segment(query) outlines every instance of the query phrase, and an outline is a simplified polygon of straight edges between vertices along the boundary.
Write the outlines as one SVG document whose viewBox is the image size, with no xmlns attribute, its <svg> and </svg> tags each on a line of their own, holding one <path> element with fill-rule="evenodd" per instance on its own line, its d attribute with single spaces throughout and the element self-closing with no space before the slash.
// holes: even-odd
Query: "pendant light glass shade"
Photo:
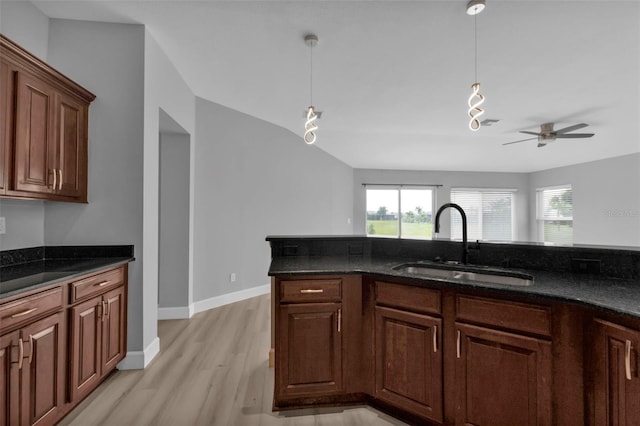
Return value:
<svg viewBox="0 0 640 426">
<path fill-rule="evenodd" d="M 481 124 L 478 118 L 483 114 L 484 114 L 484 110 L 480 107 L 484 102 L 485 99 L 483 95 L 479 93 L 480 84 L 476 82 L 471 87 L 473 92 L 468 99 L 468 114 L 470 118 L 469 125 L 470 130 L 475 131 L 479 130 Z"/>
<path fill-rule="evenodd" d="M 313 106 L 309 106 L 307 112 L 305 126 L 305 130 L 304 139 L 305 143 L 310 145 L 316 142 L 316 136 L 315 132 L 318 128 L 316 122 L 318 116 L 315 111 Z"/>
</svg>

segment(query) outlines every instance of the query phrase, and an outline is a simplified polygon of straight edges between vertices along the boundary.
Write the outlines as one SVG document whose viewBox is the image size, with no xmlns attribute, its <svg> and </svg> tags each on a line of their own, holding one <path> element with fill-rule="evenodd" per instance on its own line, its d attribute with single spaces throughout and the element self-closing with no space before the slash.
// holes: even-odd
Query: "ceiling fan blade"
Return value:
<svg viewBox="0 0 640 426">
<path fill-rule="evenodd" d="M 558 135 L 566 133 L 583 128 L 588 126 L 588 124 L 582 123 L 570 126 L 560 129 L 554 131 L 555 134 Z"/>
<path fill-rule="evenodd" d="M 556 138 L 588 138 L 594 136 L 594 134 L 592 133 L 576 133 L 572 134 L 558 134 L 557 133 Z"/>
<path fill-rule="evenodd" d="M 537 139 L 537 137 L 535 138 L 531 138 L 520 140 L 510 142 L 502 144 L 503 145 L 508 145 L 522 142 L 532 140 Z"/>
<path fill-rule="evenodd" d="M 527 134 L 536 135 L 536 136 L 540 135 L 540 133 L 528 131 L 520 131 L 520 133 Z"/>
</svg>

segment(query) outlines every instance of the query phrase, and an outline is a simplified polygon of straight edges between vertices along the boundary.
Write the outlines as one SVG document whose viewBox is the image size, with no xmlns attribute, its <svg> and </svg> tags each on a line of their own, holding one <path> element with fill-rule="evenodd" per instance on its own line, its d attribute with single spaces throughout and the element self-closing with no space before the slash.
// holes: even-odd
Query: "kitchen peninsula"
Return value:
<svg viewBox="0 0 640 426">
<path fill-rule="evenodd" d="M 479 242 L 470 253 L 470 265 L 458 265 L 446 262 L 460 257 L 460 243 L 446 240 L 421 241 L 345 236 L 328 237 L 270 237 L 273 316 L 272 349 L 275 353 L 275 379 L 274 410 L 365 402 L 414 424 L 496 424 L 532 424 L 603 425 L 614 416 L 632 416 L 640 414 L 638 365 L 637 349 L 640 344 L 640 251 L 636 248 L 546 246 L 537 244 L 503 244 Z M 528 277 L 532 280 L 513 281 L 492 280 L 496 277 Z M 429 275 L 431 271 L 455 271 L 450 274 Z"/>
</svg>

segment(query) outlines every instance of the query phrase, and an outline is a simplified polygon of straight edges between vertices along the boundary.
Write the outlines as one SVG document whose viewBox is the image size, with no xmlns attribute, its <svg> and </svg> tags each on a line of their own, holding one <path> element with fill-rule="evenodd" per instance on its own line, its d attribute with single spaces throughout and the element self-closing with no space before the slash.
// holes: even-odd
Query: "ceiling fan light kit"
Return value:
<svg viewBox="0 0 640 426">
<path fill-rule="evenodd" d="M 471 85 L 472 92 L 467 101 L 468 106 L 469 126 L 470 130 L 475 131 L 480 130 L 481 124 L 479 117 L 485 113 L 481 106 L 485 102 L 485 97 L 479 92 L 480 88 L 480 84 L 477 77 L 477 20 L 476 16 L 485 8 L 485 0 L 472 0 L 467 3 L 466 13 L 470 15 L 474 16 L 474 46 L 475 82 Z"/>
</svg>

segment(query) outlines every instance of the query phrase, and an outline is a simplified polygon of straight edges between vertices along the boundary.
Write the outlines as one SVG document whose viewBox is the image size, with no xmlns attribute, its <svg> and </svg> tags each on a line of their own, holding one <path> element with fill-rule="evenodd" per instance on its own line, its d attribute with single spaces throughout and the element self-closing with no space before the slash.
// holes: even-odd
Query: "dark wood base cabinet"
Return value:
<svg viewBox="0 0 640 426">
<path fill-rule="evenodd" d="M 127 265 L 103 272 L 99 272 L 72 282 L 60 283 L 47 288 L 8 298 L 0 303 L 0 418 L 0 426 L 46 426 L 55 424 L 96 387 L 126 354 L 126 287 Z"/>
<path fill-rule="evenodd" d="M 563 303 L 546 303 L 482 291 L 442 289 L 436 281 L 431 285 L 396 279 L 380 281 L 373 277 L 335 276 L 314 276 L 274 278 L 276 383 L 273 409 L 283 409 L 364 403 L 372 405 L 411 424 L 428 425 L 493 426 L 559 425 L 568 426 L 640 426 L 640 320 L 601 313 Z"/>
<path fill-rule="evenodd" d="M 552 383 L 552 364 L 551 343 L 543 340 L 476 326 L 457 323 L 457 329 L 459 333 L 455 373 L 457 398 L 456 425 L 523 425 L 552 425 L 551 403 Z"/>
<path fill-rule="evenodd" d="M 601 319 L 595 319 L 593 323 L 593 342 L 592 351 L 594 368 L 592 389 L 593 403 L 593 425 L 622 426 L 640 426 L 640 381 L 638 349 L 640 345 L 640 331 Z"/>
</svg>

